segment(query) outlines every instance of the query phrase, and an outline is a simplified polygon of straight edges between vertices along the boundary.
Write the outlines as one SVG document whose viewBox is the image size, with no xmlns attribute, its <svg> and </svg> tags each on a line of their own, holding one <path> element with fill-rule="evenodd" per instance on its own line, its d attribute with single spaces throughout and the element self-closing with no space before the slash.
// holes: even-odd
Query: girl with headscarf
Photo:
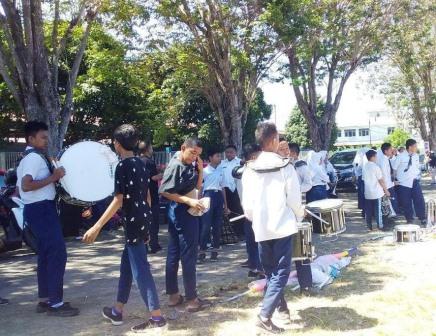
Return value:
<svg viewBox="0 0 436 336">
<path fill-rule="evenodd" d="M 307 158 L 307 162 L 312 178 L 312 183 L 313 187 L 306 193 L 306 199 L 307 203 L 328 198 L 327 190 L 328 188 L 329 177 L 326 172 L 322 154 L 321 152 L 310 151 Z"/>
<path fill-rule="evenodd" d="M 364 189 L 364 183 L 362 177 L 362 169 L 364 165 L 367 161 L 366 155 L 365 155 L 367 150 L 364 148 L 362 148 L 357 151 L 356 156 L 353 162 L 354 170 L 355 175 L 357 183 L 358 201 L 358 209 L 362 209 L 362 217 L 364 217 L 364 206 L 365 202 Z"/>
</svg>

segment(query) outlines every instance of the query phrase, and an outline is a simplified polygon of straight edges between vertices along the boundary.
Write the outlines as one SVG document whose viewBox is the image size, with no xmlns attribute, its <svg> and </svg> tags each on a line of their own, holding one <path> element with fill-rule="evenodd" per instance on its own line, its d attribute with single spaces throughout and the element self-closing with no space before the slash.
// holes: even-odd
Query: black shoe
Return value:
<svg viewBox="0 0 436 336">
<path fill-rule="evenodd" d="M 198 263 L 204 263 L 206 259 L 206 254 L 204 253 L 200 253 L 198 256 Z"/>
<path fill-rule="evenodd" d="M 112 325 L 117 326 L 122 325 L 123 323 L 123 318 L 121 313 L 119 314 L 114 314 L 113 312 L 113 308 L 111 307 L 104 307 L 102 311 L 102 316 L 107 319 L 111 321 Z"/>
<path fill-rule="evenodd" d="M 156 321 L 151 318 L 146 322 L 142 323 L 131 328 L 131 331 L 135 333 L 140 333 L 145 332 L 150 329 L 157 328 L 161 328 L 165 326 L 166 325 L 166 321 L 162 316 L 162 318 L 157 321 Z"/>
<path fill-rule="evenodd" d="M 317 296 L 319 294 L 319 290 L 317 288 L 311 287 L 308 287 L 304 288 L 300 288 L 300 295 L 305 296 L 309 296 L 307 297 L 313 296 Z"/>
<path fill-rule="evenodd" d="M 421 226 L 426 226 L 427 224 L 427 220 L 423 219 L 425 220 L 421 220 Z"/>
<path fill-rule="evenodd" d="M 282 322 L 284 324 L 291 324 L 291 321 L 290 312 L 287 308 L 287 310 L 280 311 L 278 308 L 275 313 L 275 318 Z"/>
<path fill-rule="evenodd" d="M 62 317 L 70 317 L 79 315 L 79 309 L 71 307 L 69 303 L 64 303 L 63 305 L 57 308 L 49 307 L 48 307 L 47 311 L 47 315 L 51 316 Z"/>
<path fill-rule="evenodd" d="M 262 331 L 266 331 L 273 334 L 279 334 L 285 332 L 285 329 L 281 328 L 277 326 L 269 319 L 268 320 L 264 322 L 261 318 L 262 317 L 258 316 L 256 324 L 256 327 L 262 330 Z"/>
<path fill-rule="evenodd" d="M 218 252 L 213 251 L 212 253 L 211 251 L 211 261 L 218 261 Z"/>
<path fill-rule="evenodd" d="M 249 266 L 249 261 L 247 260 L 243 262 L 243 264 L 242 262 L 240 266 L 243 268 L 248 268 Z"/>
<path fill-rule="evenodd" d="M 259 276 L 259 272 L 256 270 L 249 270 L 248 273 L 248 277 L 251 278 L 257 278 Z"/>
<path fill-rule="evenodd" d="M 161 251 L 162 249 L 163 248 L 160 245 L 156 246 L 150 247 L 149 252 L 149 254 L 155 254 Z"/>
<path fill-rule="evenodd" d="M 0 297 L 0 305 L 5 305 L 9 304 L 9 300 L 5 299 L 4 299 Z"/>
<path fill-rule="evenodd" d="M 39 302 L 36 308 L 36 313 L 45 313 L 49 310 L 47 309 L 51 306 L 46 302 Z"/>
</svg>

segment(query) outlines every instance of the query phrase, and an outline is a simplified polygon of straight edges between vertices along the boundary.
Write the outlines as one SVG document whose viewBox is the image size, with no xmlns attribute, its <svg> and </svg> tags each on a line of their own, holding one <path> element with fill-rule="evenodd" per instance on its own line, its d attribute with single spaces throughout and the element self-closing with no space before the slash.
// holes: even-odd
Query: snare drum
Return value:
<svg viewBox="0 0 436 336">
<path fill-rule="evenodd" d="M 312 223 L 300 223 L 298 227 L 298 231 L 293 237 L 292 248 L 293 246 L 292 259 L 293 261 L 310 259 L 311 261 L 315 256 L 315 249 L 312 243 Z"/>
<path fill-rule="evenodd" d="M 114 181 L 115 169 L 118 162 L 118 158 L 114 152 L 107 146 L 97 142 L 89 141 L 84 141 L 75 144 L 62 151 L 58 157 L 58 165 L 64 167 L 66 171 L 66 175 L 61 180 L 57 187 L 58 192 L 64 201 L 70 204 L 81 206 L 90 206 L 104 199 L 113 194 L 114 190 Z"/>
<path fill-rule="evenodd" d="M 324 222 L 318 220 L 313 217 L 311 218 L 311 222 L 313 226 L 313 232 L 328 235 L 334 234 L 338 234 L 344 232 L 346 228 L 345 216 L 343 208 L 343 201 L 339 199 L 326 199 L 312 202 L 306 205 L 306 208 L 312 212 L 318 215 Z"/>
<path fill-rule="evenodd" d="M 416 225 L 408 224 L 404 224 L 406 225 L 397 225 L 394 227 L 393 234 L 394 241 L 401 243 L 412 242 L 416 242 L 420 240 L 421 238 L 421 230 L 420 226 Z"/>
</svg>

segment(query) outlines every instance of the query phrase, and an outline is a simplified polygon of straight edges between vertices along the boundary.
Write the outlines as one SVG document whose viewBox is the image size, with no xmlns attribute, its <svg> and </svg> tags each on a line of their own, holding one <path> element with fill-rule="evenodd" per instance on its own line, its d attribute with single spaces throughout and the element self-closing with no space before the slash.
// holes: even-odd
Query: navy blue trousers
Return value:
<svg viewBox="0 0 436 336">
<path fill-rule="evenodd" d="M 397 215 L 398 215 L 400 210 L 399 207 L 398 197 L 395 186 L 392 187 L 388 189 L 391 196 L 390 195 L 390 199 L 392 206 L 392 207 Z"/>
<path fill-rule="evenodd" d="M 166 292 L 168 295 L 179 293 L 177 276 L 180 261 L 182 266 L 182 271 L 186 300 L 192 300 L 197 297 L 196 284 L 196 265 L 198 253 L 199 229 L 199 218 L 191 215 L 187 212 L 188 206 L 184 204 L 179 204 L 171 201 L 168 208 L 168 226 L 169 236 L 166 266 Z"/>
<path fill-rule="evenodd" d="M 365 199 L 365 217 L 367 225 L 369 229 L 372 229 L 372 219 L 375 218 L 377 224 L 380 229 L 383 228 L 383 221 L 381 207 L 381 198 L 379 199 Z"/>
<path fill-rule="evenodd" d="M 255 241 L 255 237 L 254 232 L 252 228 L 252 222 L 245 218 L 244 227 L 245 239 L 246 243 L 246 247 L 248 258 L 248 265 L 249 269 L 254 270 L 262 270 L 261 263 L 260 263 L 258 243 Z"/>
<path fill-rule="evenodd" d="M 400 185 L 398 189 L 398 195 L 400 203 L 404 211 L 404 214 L 408 223 L 412 222 L 414 218 L 414 211 L 417 217 L 421 220 L 426 220 L 425 211 L 425 203 L 420 183 L 420 181 L 415 179 L 412 188 L 405 187 Z"/>
<path fill-rule="evenodd" d="M 264 295 L 263 304 L 260 314 L 263 318 L 271 318 L 276 308 L 277 308 L 281 311 L 287 310 L 287 304 L 284 295 L 284 290 L 288 280 L 291 269 L 292 247 L 292 236 L 288 236 L 283 238 L 259 242 L 259 253 L 261 263 L 267 278 L 267 287 Z"/>
<path fill-rule="evenodd" d="M 24 220 L 29 226 L 36 238 L 38 250 L 37 274 L 38 284 L 38 298 L 48 298 L 50 304 L 54 305 L 63 301 L 63 281 L 67 257 L 66 248 L 59 219 L 54 201 L 43 201 L 30 204 L 24 206 Z"/>
<path fill-rule="evenodd" d="M 357 184 L 358 202 L 358 209 L 363 210 L 365 209 L 365 205 L 364 186 L 364 182 L 362 178 L 362 176 L 359 176 L 357 180 Z"/>
<path fill-rule="evenodd" d="M 313 186 L 306 194 L 306 203 L 308 203 L 319 200 L 326 199 L 328 198 L 328 192 L 325 185 L 316 185 L 318 186 Z"/>
<path fill-rule="evenodd" d="M 149 231 L 150 235 L 150 240 L 149 245 L 151 249 L 156 249 L 159 245 L 158 237 L 159 231 L 159 214 L 160 210 L 159 201 L 152 201 L 151 211 L 152 213 L 152 219 Z"/>
<path fill-rule="evenodd" d="M 205 251 L 210 240 L 211 228 L 212 230 L 212 245 L 215 250 L 220 248 L 221 234 L 221 230 L 223 222 L 224 204 L 224 199 L 222 191 L 216 191 L 208 190 L 204 192 L 204 197 L 210 197 L 210 208 L 208 212 L 204 214 L 201 218 L 200 250 Z"/>
<path fill-rule="evenodd" d="M 141 296 L 149 311 L 160 309 L 158 296 L 154 280 L 150 269 L 150 265 L 147 259 L 147 248 L 144 242 L 141 241 L 135 244 L 126 244 L 123 251 L 120 268 L 120 275 L 118 289 L 117 301 L 126 304 L 128 301 L 132 284 L 132 280 L 134 279 L 140 292 Z"/>
</svg>

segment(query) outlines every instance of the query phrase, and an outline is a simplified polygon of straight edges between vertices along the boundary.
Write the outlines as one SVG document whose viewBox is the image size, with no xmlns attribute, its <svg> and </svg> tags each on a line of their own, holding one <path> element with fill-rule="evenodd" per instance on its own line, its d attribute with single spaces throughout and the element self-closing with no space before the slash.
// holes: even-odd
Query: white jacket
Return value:
<svg viewBox="0 0 436 336">
<path fill-rule="evenodd" d="M 297 232 L 297 221 L 300 221 L 304 215 L 304 209 L 301 202 L 301 196 L 299 180 L 294 167 L 289 163 L 289 159 L 283 159 L 277 154 L 270 152 L 262 152 L 256 160 L 247 164 L 247 168 L 244 172 L 242 178 L 242 204 L 246 217 L 252 221 L 252 225 L 256 242 L 282 238 L 293 234 Z"/>
</svg>

